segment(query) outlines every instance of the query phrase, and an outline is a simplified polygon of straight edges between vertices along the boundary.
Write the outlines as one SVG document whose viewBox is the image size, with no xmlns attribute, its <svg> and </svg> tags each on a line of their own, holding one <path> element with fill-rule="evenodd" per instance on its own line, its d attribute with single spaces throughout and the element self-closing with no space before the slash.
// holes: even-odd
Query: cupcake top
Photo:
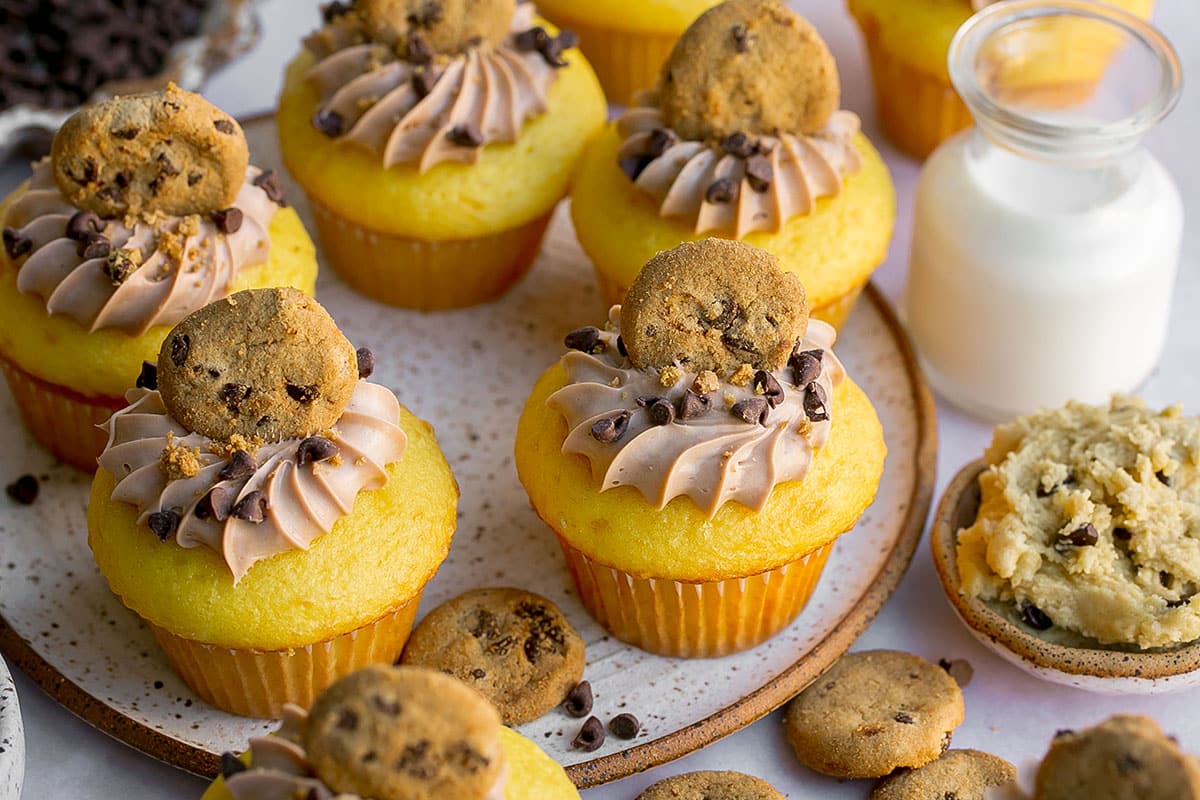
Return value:
<svg viewBox="0 0 1200 800">
<path fill-rule="evenodd" d="M 676 496 L 686 495 L 711 516 L 729 500 L 760 510 L 776 484 L 802 479 L 830 433 L 833 391 L 845 374 L 831 349 L 837 335 L 831 326 L 808 317 L 804 292 L 796 277 L 782 272 L 774 256 L 737 242 L 710 238 L 661 253 L 647 264 L 627 294 L 625 305 L 612 308 L 606 328 L 584 327 L 566 336 L 569 353 L 562 358 L 568 383 L 546 401 L 563 415 L 569 429 L 561 450 L 587 457 L 601 491 L 624 485 L 633 486 L 660 509 Z"/>
<path fill-rule="evenodd" d="M 326 25 L 305 40 L 305 46 L 317 61 L 304 77 L 319 95 L 319 106 L 312 123 L 326 136 L 358 145 L 378 155 L 385 169 L 397 164 L 411 164 L 421 173 L 444 161 L 474 163 L 486 144 L 516 142 L 525 121 L 547 111 L 547 93 L 559 69 L 568 66 L 562 53 L 576 44 L 575 36 L 566 31 L 554 36 L 534 23 L 534 9 L 528 2 L 514 8 L 514 0 L 359 0 L 325 7 Z"/>
<path fill-rule="evenodd" d="M 838 194 L 845 178 L 861 169 L 861 157 L 852 142 L 860 127 L 856 115 L 839 109 L 840 85 L 835 62 L 825 43 L 809 23 L 776 0 L 730 0 L 704 13 L 682 36 L 664 66 L 657 90 L 644 94 L 618 122 L 618 131 L 624 140 L 619 152 L 620 166 L 639 189 L 654 198 L 662 216 L 686 220 L 698 234 L 712 230 L 738 239 L 755 230 L 776 231 L 790 218 L 814 211 L 819 198 Z"/>
<path fill-rule="evenodd" d="M 136 387 L 125 395 L 130 405 L 114 414 L 103 426 L 109 438 L 98 464 L 117 479 L 112 498 L 136 507 L 139 523 L 164 542 L 172 538 L 182 547 L 207 546 L 223 557 L 236 583 L 258 560 L 295 549 L 305 549 L 351 510 L 359 491 L 381 488 L 388 481 L 387 466 L 400 460 L 408 440 L 399 425 L 400 406 L 391 390 L 367 381 L 374 359 L 366 349 L 354 350 L 319 303 L 291 288 L 242 291 L 195 312 L 178 325 L 164 341 L 157 366 L 147 363 Z"/>
<path fill-rule="evenodd" d="M 239 124 L 200 96 L 171 85 L 159 92 L 118 97 L 80 111 L 67 120 L 54 139 L 51 155 L 34 165 L 33 178 L 7 210 L 3 238 L 6 254 L 18 268 L 17 289 L 43 298 L 48 312 L 66 314 L 93 331 L 109 327 L 137 335 L 156 325 L 172 325 L 193 311 L 226 294 L 240 270 L 268 260 L 270 221 L 283 200 L 276 176 L 249 166 L 246 140 Z"/>
<path fill-rule="evenodd" d="M 317 699 L 309 713 L 293 705 L 285 706 L 283 724 L 275 734 L 250 740 L 250 767 L 230 753 L 222 757 L 222 775 L 233 800 L 291 800 L 295 798 L 341 798 L 345 800 L 503 800 L 507 773 L 500 742 L 500 715 L 479 693 L 447 675 L 422 668 L 375 665 L 355 672 L 329 687 Z"/>
</svg>

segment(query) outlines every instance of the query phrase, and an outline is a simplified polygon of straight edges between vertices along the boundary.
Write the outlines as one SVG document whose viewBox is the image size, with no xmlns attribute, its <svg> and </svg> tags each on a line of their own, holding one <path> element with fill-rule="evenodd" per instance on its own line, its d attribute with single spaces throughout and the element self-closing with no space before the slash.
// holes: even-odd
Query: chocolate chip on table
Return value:
<svg viewBox="0 0 1200 800">
<path fill-rule="evenodd" d="M 685 420 L 696 418 L 708 413 L 712 403 L 708 396 L 698 394 L 690 389 L 679 399 L 678 412 L 678 419 Z"/>
<path fill-rule="evenodd" d="M 77 253 L 81 258 L 89 260 L 91 259 L 106 258 L 112 250 L 112 242 L 105 236 L 101 234 L 91 234 L 84 240 L 79 243 L 77 249 Z"/>
<path fill-rule="evenodd" d="M 6 486 L 6 494 L 14 501 L 23 505 L 29 505 L 35 502 L 38 496 L 40 487 L 37 478 L 31 474 L 23 474 L 12 483 Z"/>
<path fill-rule="evenodd" d="M 753 191 L 762 193 L 768 190 L 773 179 L 773 168 L 769 159 L 762 155 L 754 155 L 746 160 L 745 173 L 746 179 Z"/>
<path fill-rule="evenodd" d="M 732 415 L 741 419 L 747 423 L 765 425 L 769 414 L 769 407 L 767 401 L 761 397 L 754 397 L 734 403 L 730 410 Z"/>
<path fill-rule="evenodd" d="M 604 726 L 597 717 L 593 716 L 587 719 L 576 736 L 572 741 L 572 746 L 577 749 L 589 752 L 596 750 L 604 743 L 605 737 Z"/>
<path fill-rule="evenodd" d="M 104 223 L 96 213 L 91 211 L 79 211 L 70 218 L 66 226 L 65 233 L 68 238 L 77 241 L 84 241 L 92 235 L 99 233 L 104 230 Z"/>
<path fill-rule="evenodd" d="M 588 353 L 596 353 L 602 341 L 599 329 L 593 326 L 587 326 L 572 331 L 564 337 L 564 344 L 567 348 Z"/>
<path fill-rule="evenodd" d="M 1097 529 L 1091 523 L 1087 523 L 1066 534 L 1059 534 L 1054 544 L 1055 549 L 1060 552 L 1065 552 L 1072 548 L 1093 546 L 1098 542 L 1099 536 Z"/>
<path fill-rule="evenodd" d="M 270 508 L 267 496 L 259 490 L 253 490 L 236 502 L 231 509 L 230 515 L 235 518 L 253 523 L 261 523 L 265 518 L 266 511 Z"/>
<path fill-rule="evenodd" d="M 180 522 L 180 515 L 174 510 L 166 509 L 150 513 L 147 519 L 147 525 L 160 541 L 164 542 L 177 532 Z"/>
<path fill-rule="evenodd" d="M 659 426 L 671 424 L 674 420 L 676 415 L 675 406 L 665 397 L 642 397 L 637 399 L 638 404 L 646 409 L 647 415 L 653 425 Z"/>
<path fill-rule="evenodd" d="M 3 242 L 6 254 L 11 259 L 16 259 L 31 252 L 33 241 L 16 229 L 6 226 L 3 230 Z"/>
<path fill-rule="evenodd" d="M 454 144 L 461 147 L 477 148 L 483 145 L 484 141 L 482 132 L 472 123 L 465 123 L 465 124 L 454 126 L 446 135 L 449 140 Z"/>
<path fill-rule="evenodd" d="M 335 443 L 327 438 L 318 436 L 311 436 L 302 440 L 297 449 L 297 458 L 300 464 L 313 464 L 329 460 L 338 455 L 339 449 Z"/>
<path fill-rule="evenodd" d="M 200 520 L 214 519 L 219 522 L 223 521 L 229 517 L 232 504 L 232 500 L 228 491 L 224 487 L 215 486 L 195 505 L 194 514 Z"/>
<path fill-rule="evenodd" d="M 583 680 L 571 689 L 562 705 L 565 712 L 570 716 L 577 718 L 581 718 L 589 714 L 593 707 L 593 694 L 589 681 Z"/>
<path fill-rule="evenodd" d="M 312 119 L 313 126 L 319 131 L 329 137 L 335 137 L 339 136 L 343 133 L 345 122 L 343 118 L 338 112 L 330 110 L 318 110 Z"/>
<path fill-rule="evenodd" d="M 286 207 L 287 205 L 282 188 L 281 182 L 277 174 L 274 170 L 265 170 L 253 179 L 252 183 L 263 190 L 271 201 L 282 207 Z"/>
<path fill-rule="evenodd" d="M 640 722 L 633 714 L 627 713 L 622 713 L 613 718 L 609 723 L 608 729 L 615 737 L 625 740 L 630 740 L 636 737 L 640 729 Z"/>
<path fill-rule="evenodd" d="M 356 350 L 356 356 L 358 375 L 360 379 L 368 378 L 374 372 L 375 364 L 375 358 L 372 351 L 369 348 L 361 347 Z"/>
<path fill-rule="evenodd" d="M 141 370 L 135 382 L 135 387 L 153 390 L 157 390 L 157 367 L 155 363 L 148 361 L 143 361 Z"/>
<path fill-rule="evenodd" d="M 737 190 L 737 184 L 732 178 L 724 177 L 716 180 L 708 186 L 705 192 L 705 201 L 711 204 L 722 204 L 731 202 L 736 196 Z"/>
<path fill-rule="evenodd" d="M 740 132 L 734 132 L 721 141 L 721 149 L 728 154 L 740 158 L 748 158 L 755 153 L 757 143 L 744 133 Z"/>
<path fill-rule="evenodd" d="M 806 416 L 810 422 L 823 422 L 829 419 L 826 393 L 818 383 L 814 382 L 808 385 L 806 389 L 803 403 Z"/>
<path fill-rule="evenodd" d="M 252 476 L 257 467 L 253 458 L 248 452 L 239 449 L 234 451 L 227 462 L 216 475 L 219 481 L 236 481 L 246 479 Z"/>
<path fill-rule="evenodd" d="M 752 387 L 757 394 L 761 394 L 771 408 L 775 408 L 783 402 L 784 394 L 782 387 L 772 373 L 765 370 L 758 370 L 755 374 L 752 381 Z"/>
<path fill-rule="evenodd" d="M 793 353 L 789 360 L 789 364 L 793 370 L 793 384 L 799 387 L 806 387 L 816 381 L 822 371 L 823 351 L 818 349 Z"/>
<path fill-rule="evenodd" d="M 235 775 L 248 769 L 247 765 L 234 753 L 230 752 L 223 752 L 220 757 L 220 774 L 222 778 L 226 780 Z"/>
<path fill-rule="evenodd" d="M 614 415 L 596 421 L 591 427 L 591 434 L 593 438 L 602 443 L 608 444 L 617 442 L 624 436 L 627 431 L 631 415 L 629 411 L 622 411 Z"/>
<path fill-rule="evenodd" d="M 244 216 L 242 211 L 235 207 L 231 207 L 213 211 L 210 215 L 219 232 L 228 235 L 235 233 L 241 228 Z"/>
<path fill-rule="evenodd" d="M 1025 602 L 1020 605 L 1020 617 L 1022 622 L 1031 627 L 1037 630 L 1046 630 L 1053 626 L 1053 622 L 1048 615 L 1032 603 Z"/>
</svg>

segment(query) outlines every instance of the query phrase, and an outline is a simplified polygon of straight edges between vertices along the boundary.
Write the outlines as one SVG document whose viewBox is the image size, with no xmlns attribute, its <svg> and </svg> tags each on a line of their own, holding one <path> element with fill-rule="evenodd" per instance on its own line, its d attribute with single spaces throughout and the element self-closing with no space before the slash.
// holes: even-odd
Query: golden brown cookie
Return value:
<svg viewBox="0 0 1200 800">
<path fill-rule="evenodd" d="M 954 798 L 958 800 L 983 800 L 987 787 L 1000 787 L 1015 780 L 1016 770 L 1012 764 L 1001 758 L 976 750 L 949 750 L 936 760 L 920 768 L 899 772 L 883 780 L 870 795 L 870 800 L 911 800 L 915 798 Z"/>
<path fill-rule="evenodd" d="M 515 7 L 515 0 L 358 0 L 355 7 L 370 37 L 395 48 L 403 57 L 414 58 L 420 54 L 409 52 L 411 35 L 417 35 L 434 53 L 457 54 L 478 43 L 499 44 L 509 32 Z"/>
<path fill-rule="evenodd" d="M 964 718 L 963 698 L 957 683 L 941 668 L 909 653 L 879 650 L 846 654 L 788 704 L 784 719 L 784 728 L 799 761 L 813 770 L 836 777 L 855 778 L 876 778 L 890 774 L 894 769 L 920 767 L 938 758 L 948 747 L 953 731 Z"/>
<path fill-rule="evenodd" d="M 429 667 L 449 674 L 480 691 L 499 708 L 505 724 L 516 725 L 536 719 L 560 704 L 581 679 L 585 664 L 583 639 L 552 602 L 536 594 L 513 588 L 491 588 L 469 591 L 439 606 L 426 616 L 411 635 L 402 658 L 403 664 Z"/>
<path fill-rule="evenodd" d="M 54 138 L 51 155 L 54 177 L 62 194 L 75 206 L 107 218 L 155 211 L 171 215 L 205 214 L 232 206 L 246 175 L 248 151 L 245 135 L 236 121 L 199 95 L 170 84 L 166 89 L 153 93 L 116 97 L 77 112 L 65 122 Z"/>
<path fill-rule="evenodd" d="M 350 399 L 359 375 L 356 352 L 324 308 L 311 298 L 292 288 L 244 290 L 197 310 L 180 322 L 162 343 L 157 366 L 157 387 L 171 416 L 189 430 L 222 442 L 237 434 L 252 440 L 273 441 L 310 436 L 327 430 L 340 417 Z"/>
<path fill-rule="evenodd" d="M 374 800 L 440 800 L 444 798 L 484 799 L 503 773 L 499 715 L 486 699 L 460 682 L 432 670 L 376 665 L 355 672 L 326 689 L 311 708 L 304 740 L 307 755 L 320 780 L 336 793 L 351 794 Z"/>
<path fill-rule="evenodd" d="M 1175 800 L 1197 800 L 1200 796 L 1200 767 L 1195 759 L 1181 751 L 1176 742 L 1169 738 L 1152 719 L 1136 715 L 1118 715 L 1094 727 L 1078 732 L 1065 731 L 1056 736 L 1037 772 L 1035 797 L 1039 800 L 1141 800 L 1145 798 L 1171 798 Z"/>
<path fill-rule="evenodd" d="M 785 365 L 794 347 L 807 330 L 808 312 L 804 289 L 796 275 L 782 272 L 775 256 L 743 243 L 720 238 L 682 244 L 658 254 L 647 263 L 629 290 L 621 309 L 622 340 L 634 365 L 643 368 L 663 368 L 676 363 L 690 371 L 711 370 L 725 377 L 747 362 L 755 369 L 775 370 Z"/>
<path fill-rule="evenodd" d="M 729 0 L 702 14 L 680 38 L 662 69 L 659 88 L 660 105 L 669 126 L 683 138 L 693 140 L 721 140 L 737 132 L 753 136 L 777 132 L 812 133 L 822 128 L 840 104 L 840 84 L 836 63 L 825 43 L 812 25 L 777 0 Z"/>
<path fill-rule="evenodd" d="M 637 800 L 783 800 L 784 796 L 764 781 L 758 778 L 732 771 L 700 771 L 674 776 L 654 784 L 638 795 Z"/>
</svg>

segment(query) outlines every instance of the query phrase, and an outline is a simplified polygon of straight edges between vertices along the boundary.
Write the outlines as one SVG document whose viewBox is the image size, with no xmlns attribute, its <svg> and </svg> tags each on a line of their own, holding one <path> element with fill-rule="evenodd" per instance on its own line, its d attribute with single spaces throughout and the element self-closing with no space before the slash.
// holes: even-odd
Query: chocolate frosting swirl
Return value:
<svg viewBox="0 0 1200 800">
<path fill-rule="evenodd" d="M 658 202 L 660 217 L 679 218 L 692 226 L 695 233 L 716 232 L 741 239 L 753 231 L 777 232 L 792 217 L 813 213 L 819 198 L 839 194 L 846 177 L 859 171 L 863 161 L 852 140 L 861 128 L 859 118 L 850 111 L 836 111 L 822 130 L 809 135 L 786 133 L 758 138 L 746 155 L 736 155 L 712 143 L 683 140 L 669 128 L 656 104 L 632 106 L 616 123 L 623 139 L 618 157 L 638 188 Z M 646 103 L 653 103 L 653 94 L 641 98 Z"/>
<path fill-rule="evenodd" d="M 708 410 L 685 420 L 679 410 L 697 375 L 682 369 L 664 388 L 661 370 L 636 368 L 619 352 L 619 306 L 614 306 L 595 352 L 569 351 L 562 360 L 569 382 L 549 397 L 546 404 L 563 414 L 569 429 L 561 451 L 587 457 L 601 492 L 622 485 L 632 486 L 659 509 L 677 496 L 686 495 L 711 517 L 726 503 L 734 500 L 756 511 L 764 506 L 775 484 L 803 479 L 817 450 L 826 442 L 831 424 L 833 391 L 846 373 L 831 349 L 836 338 L 836 331 L 826 323 L 810 319 L 807 333 L 795 352 L 820 352 L 816 377 L 799 387 L 795 382 L 800 371 L 788 366 L 771 374 L 782 393 L 767 410 L 765 422 L 748 422 L 734 413 L 741 403 L 768 399 L 753 382 L 738 385 L 723 379 L 715 392 L 708 394 Z M 665 399 L 675 410 L 667 424 L 654 424 L 647 399 Z M 613 441 L 604 441 L 605 421 L 627 415 L 624 432 Z"/>
<path fill-rule="evenodd" d="M 421 173 L 444 161 L 475 163 L 484 144 L 517 142 L 524 121 L 547 111 L 547 93 L 556 76 L 556 67 L 537 50 L 522 50 L 517 44 L 517 35 L 532 28 L 534 11 L 531 4 L 520 4 L 514 14 L 511 35 L 496 48 L 474 47 L 452 58 L 436 58 L 427 65 L 399 60 L 387 46 L 365 41 L 358 29 L 335 21 L 308 38 L 304 45 L 319 60 L 304 76 L 321 97 L 315 121 L 336 140 L 351 142 L 379 155 L 385 168 L 411 162 Z"/>
<path fill-rule="evenodd" d="M 35 164 L 29 187 L 9 206 L 4 223 L 30 244 L 29 254 L 18 268 L 17 289 L 43 298 L 48 314 L 65 314 L 92 331 L 112 327 L 138 336 L 156 325 L 174 325 L 193 311 L 227 295 L 240 270 L 267 261 L 270 247 L 269 225 L 278 207 L 254 181 L 262 173 L 250 166 L 233 207 L 242 213 L 238 230 L 224 234 L 214 219 L 200 216 L 178 217 L 159 215 L 152 219 L 97 220 L 114 253 L 137 254 L 116 273 L 106 255 L 87 257 L 81 242 L 67 236 L 68 224 L 79 211 L 59 193 L 48 158 Z"/>
<path fill-rule="evenodd" d="M 231 570 L 235 585 L 258 560 L 294 549 L 305 550 L 352 509 L 358 492 L 383 487 L 389 479 L 385 467 L 400 460 L 408 441 L 399 424 L 401 406 L 388 388 L 360 380 L 344 412 L 328 434 L 338 451 L 337 457 L 317 463 L 300 463 L 300 438 L 248 447 L 246 468 L 234 470 L 230 447 L 189 431 L 169 416 L 157 390 L 131 389 L 125 396 L 131 405 L 116 413 L 102 426 L 110 437 L 98 463 L 117 479 L 111 499 L 133 505 L 139 511 L 138 523 L 151 528 L 154 513 L 168 512 L 174 523 L 162 529 L 182 547 L 206 546 L 221 555 Z M 260 521 L 213 514 L 211 509 L 220 505 L 209 493 L 223 491 L 226 510 L 257 491 L 266 504 Z M 165 448 L 194 452 L 200 468 L 190 477 L 169 476 L 162 463 Z"/>
</svg>

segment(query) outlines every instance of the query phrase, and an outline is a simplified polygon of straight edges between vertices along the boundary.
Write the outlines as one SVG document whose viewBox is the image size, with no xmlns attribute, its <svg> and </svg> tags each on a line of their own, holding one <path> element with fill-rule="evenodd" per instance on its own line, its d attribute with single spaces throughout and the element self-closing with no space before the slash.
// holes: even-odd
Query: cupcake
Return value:
<svg viewBox="0 0 1200 800">
<path fill-rule="evenodd" d="M 457 487 L 430 427 L 403 408 L 389 388 L 367 381 L 375 360 L 367 349 L 355 350 L 318 303 L 291 288 L 243 291 L 189 315 L 167 336 L 156 365 L 147 365 L 141 386 L 126 393 L 128 404 L 103 425 L 109 440 L 100 457 L 88 510 L 89 545 L 112 591 L 146 622 L 174 668 L 201 698 L 222 709 L 245 716 L 278 717 L 286 702 L 307 706 L 321 689 L 356 668 L 375 662 L 393 663 L 407 639 L 423 588 L 446 556 L 456 523 Z"/>
<path fill-rule="evenodd" d="M 599 2 L 583 2 L 579 0 L 540 0 L 538 7 L 554 23 L 573 31 L 578 35 L 581 48 L 593 66 L 610 102 L 628 104 L 639 91 L 655 84 L 662 66 L 682 33 L 701 13 L 718 4 L 721 0 L 645 0 L 635 3 L 606 0 Z"/>
<path fill-rule="evenodd" d="M 678 246 L 651 259 L 620 306 L 612 308 L 607 326 L 581 328 L 565 337 L 570 351 L 538 379 L 519 421 L 515 450 L 517 471 L 536 512 L 556 533 L 583 604 L 614 636 L 648 651 L 671 656 L 719 656 L 754 646 L 778 632 L 800 612 L 814 588 L 837 537 L 850 530 L 873 499 L 881 477 L 886 449 L 877 415 L 864 393 L 850 380 L 831 349 L 837 334 L 829 324 L 808 318 L 804 290 L 795 276 L 782 272 L 774 256 L 741 243 L 712 239 Z"/>
<path fill-rule="evenodd" d="M 503 725 L 495 708 L 475 690 L 440 672 L 416 667 L 392 667 L 376 665 L 358 671 L 324 690 L 309 712 L 289 704 L 280 727 L 273 735 L 251 739 L 249 751 L 240 757 L 228 752 L 221 757 L 221 774 L 201 800 L 274 800 L 352 798 L 356 800 L 579 800 L 579 794 L 563 769 L 531 741 Z"/>
<path fill-rule="evenodd" d="M 58 130 L 50 157 L 34 164 L 32 177 L 2 202 L 4 256 L 0 257 L 0 363 L 24 421 L 34 438 L 59 458 L 91 473 L 105 439 L 95 426 L 124 405 L 124 391 L 134 385 L 143 361 L 154 359 L 170 328 L 194 310 L 246 287 L 292 286 L 312 294 L 317 268 L 313 246 L 295 212 L 285 206 L 277 176 L 248 165 L 247 142 L 238 123 L 199 96 L 171 86 L 159 93 L 118 97 L 76 113 Z"/>
<path fill-rule="evenodd" d="M 859 130 L 858 117 L 839 108 L 839 80 L 833 57 L 813 27 L 786 7 L 772 0 L 731 0 L 703 14 L 681 38 L 664 67 L 658 87 L 606 129 L 587 150 L 572 191 L 572 215 L 580 243 L 593 262 L 605 301 L 618 304 L 648 258 L 683 241 L 715 236 L 745 242 L 776 255 L 783 269 L 802 279 L 815 318 L 840 326 L 875 267 L 885 258 L 895 216 L 894 193 L 886 166 Z"/>
<path fill-rule="evenodd" d="M 901 4 L 890 0 L 847 0 L 848 6 L 864 36 L 874 82 L 877 111 L 888 138 L 903 151 L 919 159 L 928 156 L 943 140 L 973 124 L 972 117 L 952 86 L 947 64 L 949 46 L 957 30 L 973 13 L 993 4 L 997 0 L 909 0 Z M 1098 30 L 1082 29 L 1076 21 L 1064 21 L 1048 34 L 1063 39 L 1059 48 L 1064 55 L 1061 74 L 1084 87 L 1076 99 L 1083 99 L 1090 94 L 1089 86 L 1107 66 L 1115 42 L 1105 40 Z M 1149 19 L 1152 14 L 1155 0 L 1105 0 L 1108 4 Z"/>
<path fill-rule="evenodd" d="M 528 2 L 514 8 L 514 0 L 360 0 L 354 4 L 334 3 L 326 8 L 326 25 L 305 40 L 304 47 L 288 68 L 277 116 L 283 160 L 309 197 L 325 255 L 341 276 L 357 290 L 384 303 L 424 310 L 471 306 L 500 295 L 531 266 L 553 209 L 567 191 L 569 178 L 583 147 L 604 122 L 607 108 L 596 78 L 568 32 L 558 32 L 539 22 Z"/>
</svg>

